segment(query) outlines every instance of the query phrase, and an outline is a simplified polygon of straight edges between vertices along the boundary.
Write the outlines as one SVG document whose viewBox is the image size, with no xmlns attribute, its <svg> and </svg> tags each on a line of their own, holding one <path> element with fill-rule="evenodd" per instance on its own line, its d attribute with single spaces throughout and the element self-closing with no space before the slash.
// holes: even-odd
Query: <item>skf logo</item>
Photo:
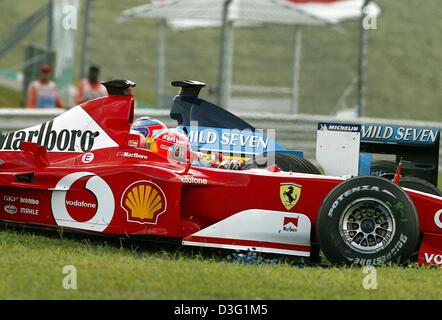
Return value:
<svg viewBox="0 0 442 320">
<path fill-rule="evenodd" d="M 438 254 L 430 254 L 425 252 L 424 255 L 425 262 L 428 264 L 442 265 L 442 255 Z"/>
<path fill-rule="evenodd" d="M 287 210 L 290 210 L 296 205 L 300 198 L 301 194 L 301 190 L 302 186 L 294 183 L 289 182 L 287 183 L 281 183 L 280 188 L 280 198 L 282 203 Z"/>
<path fill-rule="evenodd" d="M 123 209 L 127 212 L 127 217 L 128 221 L 144 224 L 156 224 L 159 216 L 166 211 L 167 204 L 165 195 L 161 188 L 153 182 L 147 181 L 139 181 L 130 185 L 125 191 L 121 200 Z"/>
<path fill-rule="evenodd" d="M 440 209 L 440 210 L 436 212 L 434 219 L 434 221 L 437 227 L 441 228 L 442 230 L 442 209 Z"/>
<path fill-rule="evenodd" d="M 284 217 L 283 228 L 284 231 L 289 232 L 297 232 L 299 218 L 297 217 Z"/>
</svg>

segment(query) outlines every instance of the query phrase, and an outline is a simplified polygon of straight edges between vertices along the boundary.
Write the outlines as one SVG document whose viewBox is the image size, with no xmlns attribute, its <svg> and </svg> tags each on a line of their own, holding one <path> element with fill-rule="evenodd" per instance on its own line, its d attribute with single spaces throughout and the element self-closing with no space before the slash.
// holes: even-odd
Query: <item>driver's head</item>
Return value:
<svg viewBox="0 0 442 320">
<path fill-rule="evenodd" d="M 165 130 L 167 130 L 167 126 L 162 122 L 160 120 L 149 117 L 142 117 L 134 121 L 132 126 L 132 130 L 138 131 L 140 133 L 145 137 L 147 145 L 149 146 L 154 136 L 157 135 Z"/>
<path fill-rule="evenodd" d="M 187 136 L 174 130 L 168 129 L 159 134 L 154 136 L 151 142 L 150 147 L 150 151 L 163 155 L 169 159 L 184 163 L 187 162 L 188 156 L 189 158 L 188 151 L 190 154 L 190 144 Z"/>
</svg>

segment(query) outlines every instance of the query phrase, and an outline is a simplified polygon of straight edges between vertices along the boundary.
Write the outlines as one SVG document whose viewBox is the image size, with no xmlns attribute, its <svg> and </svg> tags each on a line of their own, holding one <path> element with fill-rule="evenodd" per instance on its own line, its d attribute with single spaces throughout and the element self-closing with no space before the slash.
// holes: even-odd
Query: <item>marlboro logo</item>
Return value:
<svg viewBox="0 0 442 320">
<path fill-rule="evenodd" d="M 60 131 L 53 130 L 53 119 L 51 121 L 44 123 L 36 130 L 31 130 L 27 131 L 23 130 L 13 132 L 6 134 L 0 133 L 0 151 L 17 151 L 20 147 L 20 143 L 26 141 L 31 142 L 35 142 L 46 147 L 48 151 L 56 150 L 57 151 L 76 151 L 76 146 L 80 147 L 81 151 L 87 152 L 93 149 L 95 138 L 99 136 L 99 131 L 84 130 L 86 131 L 78 130 L 70 130 L 64 129 Z"/>
<path fill-rule="evenodd" d="M 116 142 L 112 140 L 106 132 L 79 106 L 78 106 L 54 119 L 37 126 L 8 133 L 4 133 L 0 132 L 0 151 L 19 151 L 21 142 L 32 142 L 46 147 L 47 151 L 70 152 L 86 152 L 101 148 L 117 146 Z"/>
<path fill-rule="evenodd" d="M 284 231 L 291 232 L 296 232 L 298 227 L 298 217 L 284 217 L 283 228 Z"/>
</svg>

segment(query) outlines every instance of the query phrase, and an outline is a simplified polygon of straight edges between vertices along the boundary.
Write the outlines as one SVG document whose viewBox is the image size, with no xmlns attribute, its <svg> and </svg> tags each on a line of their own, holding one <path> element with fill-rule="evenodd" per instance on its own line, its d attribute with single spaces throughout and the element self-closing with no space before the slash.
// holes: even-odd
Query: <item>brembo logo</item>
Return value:
<svg viewBox="0 0 442 320">
<path fill-rule="evenodd" d="M 0 133 L 0 151 L 19 151 L 20 143 L 25 141 L 29 142 L 33 142 L 46 147 L 48 151 L 76 151 L 78 145 L 82 152 L 87 152 L 93 149 L 94 145 L 94 140 L 101 134 L 97 131 L 85 130 L 70 130 L 66 129 L 58 130 L 53 130 L 54 120 L 41 124 L 37 129 L 20 130 L 6 134 Z"/>
</svg>

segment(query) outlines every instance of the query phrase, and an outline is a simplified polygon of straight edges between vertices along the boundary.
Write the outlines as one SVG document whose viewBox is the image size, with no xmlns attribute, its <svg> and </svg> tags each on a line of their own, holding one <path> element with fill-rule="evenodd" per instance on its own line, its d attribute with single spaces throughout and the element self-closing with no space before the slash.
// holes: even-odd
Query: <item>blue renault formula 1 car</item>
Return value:
<svg viewBox="0 0 442 320">
<path fill-rule="evenodd" d="M 409 187 L 432 193 L 441 193 L 437 188 L 440 130 L 433 128 L 413 128 L 405 126 L 395 126 L 370 124 L 318 123 L 318 130 L 316 159 L 326 175 L 374 175 L 391 177 L 396 173 L 399 162 L 401 163 L 402 173 L 408 179 L 403 179 L 402 183 Z M 178 128 L 187 134 L 193 149 L 209 155 L 218 152 L 228 157 L 237 158 L 245 163 L 261 167 L 270 165 L 272 160 L 281 170 L 314 174 L 322 173 L 316 165 L 304 158 L 303 152 L 298 150 L 290 150 L 275 142 L 275 131 L 269 129 L 265 131 L 258 130 L 252 125 L 223 108 L 198 97 L 200 90 L 206 85 L 200 81 L 184 80 L 172 82 L 172 86 L 180 88 L 180 93 L 174 98 L 170 112 L 171 118 L 177 121 Z M 379 154 L 385 156 L 387 161 Z"/>
</svg>

